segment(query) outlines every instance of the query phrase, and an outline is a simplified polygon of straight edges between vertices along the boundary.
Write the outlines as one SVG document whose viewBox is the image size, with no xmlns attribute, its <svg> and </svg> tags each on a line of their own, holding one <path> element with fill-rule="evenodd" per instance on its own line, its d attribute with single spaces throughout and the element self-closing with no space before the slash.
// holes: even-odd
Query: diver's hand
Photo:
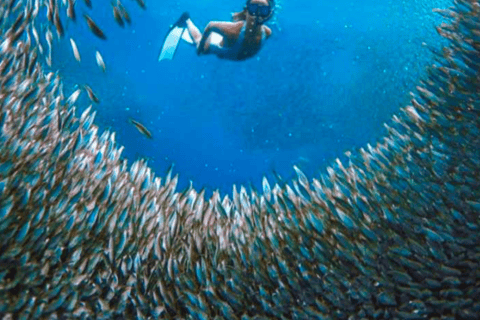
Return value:
<svg viewBox="0 0 480 320">
<path fill-rule="evenodd" d="M 197 55 L 200 55 L 204 53 L 205 51 L 205 44 L 211 32 L 208 28 L 204 31 L 204 32 L 200 41 L 197 47 Z"/>
<path fill-rule="evenodd" d="M 197 47 L 196 49 L 197 55 L 199 55 L 203 54 L 204 50 L 205 41 L 201 41 Z"/>
</svg>

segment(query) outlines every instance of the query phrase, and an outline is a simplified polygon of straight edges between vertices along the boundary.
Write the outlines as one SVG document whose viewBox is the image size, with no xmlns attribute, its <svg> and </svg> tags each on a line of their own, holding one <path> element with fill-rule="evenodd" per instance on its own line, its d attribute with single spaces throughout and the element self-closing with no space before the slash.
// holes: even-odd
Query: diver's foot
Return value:
<svg viewBox="0 0 480 320">
<path fill-rule="evenodd" d="M 190 16 L 188 12 L 184 12 L 177 22 L 176 25 L 182 27 L 186 27 L 186 21 L 191 18 L 190 17 Z"/>
</svg>

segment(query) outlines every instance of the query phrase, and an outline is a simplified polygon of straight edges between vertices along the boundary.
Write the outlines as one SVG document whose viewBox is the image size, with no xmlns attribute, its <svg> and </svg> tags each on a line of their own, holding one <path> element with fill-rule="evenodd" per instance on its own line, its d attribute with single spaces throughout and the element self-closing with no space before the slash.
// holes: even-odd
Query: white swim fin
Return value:
<svg viewBox="0 0 480 320">
<path fill-rule="evenodd" d="M 176 23 L 172 25 L 166 36 L 161 49 L 158 59 L 158 61 L 169 59 L 173 59 L 179 43 L 181 39 L 191 44 L 194 43 L 187 29 L 186 22 L 189 18 L 189 13 L 185 12 Z"/>
<path fill-rule="evenodd" d="M 192 38 L 191 37 L 190 32 L 189 34 L 188 29 L 185 29 L 184 33 L 182 35 L 182 40 L 183 40 L 192 45 L 194 45 L 194 42 Z"/>
</svg>

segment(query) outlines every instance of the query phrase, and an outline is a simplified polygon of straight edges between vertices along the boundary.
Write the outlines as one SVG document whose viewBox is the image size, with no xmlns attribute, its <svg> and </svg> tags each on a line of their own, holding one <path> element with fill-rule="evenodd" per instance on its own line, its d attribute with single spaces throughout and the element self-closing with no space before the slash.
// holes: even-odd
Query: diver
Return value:
<svg viewBox="0 0 480 320">
<path fill-rule="evenodd" d="M 214 54 L 219 58 L 238 61 L 244 60 L 253 56 L 260 50 L 265 40 L 271 36 L 272 32 L 270 28 L 264 24 L 273 16 L 275 5 L 274 0 L 247 0 L 246 5 L 242 11 L 232 14 L 232 22 L 220 21 L 210 21 L 202 34 L 191 20 L 189 15 L 186 11 L 181 17 L 170 29 L 165 40 L 158 60 L 173 59 L 178 44 L 181 39 L 195 46 L 197 50 L 197 55 Z"/>
</svg>

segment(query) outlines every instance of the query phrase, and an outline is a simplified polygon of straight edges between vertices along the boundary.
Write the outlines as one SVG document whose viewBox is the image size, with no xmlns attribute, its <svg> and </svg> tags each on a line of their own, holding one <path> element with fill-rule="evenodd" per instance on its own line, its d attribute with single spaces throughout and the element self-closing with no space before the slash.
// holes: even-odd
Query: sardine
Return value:
<svg viewBox="0 0 480 320">
<path fill-rule="evenodd" d="M 143 9 L 146 10 L 146 6 L 144 0 L 136 0 L 137 4 Z"/>
<path fill-rule="evenodd" d="M 39 36 L 37 31 L 33 25 L 31 27 L 31 31 L 34 38 L 35 38 L 36 44 L 37 47 L 41 55 L 44 51 L 42 44 L 40 42 Z"/>
<path fill-rule="evenodd" d="M 24 20 L 24 14 L 22 13 L 20 14 L 19 14 L 17 18 L 14 22 L 10 28 L 11 32 L 13 32 L 17 31 Z"/>
<path fill-rule="evenodd" d="M 107 39 L 104 33 L 87 14 L 84 14 L 84 18 L 86 19 L 88 27 L 89 27 L 93 34 L 94 34 L 101 39 L 105 40 Z"/>
<path fill-rule="evenodd" d="M 47 18 L 49 22 L 54 23 L 53 18 L 54 12 L 56 7 L 53 0 L 50 0 L 47 7 Z"/>
<path fill-rule="evenodd" d="M 96 95 L 95 95 L 93 91 L 89 86 L 85 84 L 84 87 L 84 88 L 86 91 L 89 98 L 92 102 L 99 103 L 100 101 Z"/>
<path fill-rule="evenodd" d="M 125 25 L 123 20 L 119 9 L 112 3 L 113 14 L 114 18 L 118 25 L 122 27 L 123 29 L 124 25 Z"/>
<path fill-rule="evenodd" d="M 54 24 L 57 31 L 58 36 L 59 38 L 63 37 L 64 33 L 64 28 L 60 19 L 59 15 L 58 10 L 56 10 L 54 16 Z"/>
<path fill-rule="evenodd" d="M 53 35 L 49 28 L 45 34 L 45 38 L 49 47 L 50 51 L 51 50 L 53 41 Z"/>
<path fill-rule="evenodd" d="M 76 4 L 72 1 L 74 0 L 68 0 L 67 13 L 67 17 L 71 19 L 71 20 L 75 22 L 76 20 L 76 15 L 74 5 Z"/>
<path fill-rule="evenodd" d="M 129 123 L 130 123 L 135 126 L 135 127 L 139 132 L 145 136 L 150 139 L 153 139 L 153 137 L 150 131 L 143 125 L 135 120 L 131 118 L 129 118 Z"/>
<path fill-rule="evenodd" d="M 117 6 L 121 14 L 125 20 L 128 24 L 131 24 L 131 20 L 130 16 L 128 12 L 121 2 L 120 0 L 117 0 Z"/>
<path fill-rule="evenodd" d="M 70 40 L 70 41 L 72 49 L 75 59 L 79 62 L 81 62 L 81 59 L 77 46 L 75 42 L 71 37 Z"/>
<path fill-rule="evenodd" d="M 99 67 L 103 72 L 106 72 L 106 67 L 103 59 L 99 51 L 96 51 L 95 55 L 97 64 Z"/>
<path fill-rule="evenodd" d="M 67 104 L 68 103 L 72 105 L 75 104 L 81 92 L 81 91 L 82 90 L 78 89 L 74 92 L 73 92 L 67 100 Z"/>
</svg>

